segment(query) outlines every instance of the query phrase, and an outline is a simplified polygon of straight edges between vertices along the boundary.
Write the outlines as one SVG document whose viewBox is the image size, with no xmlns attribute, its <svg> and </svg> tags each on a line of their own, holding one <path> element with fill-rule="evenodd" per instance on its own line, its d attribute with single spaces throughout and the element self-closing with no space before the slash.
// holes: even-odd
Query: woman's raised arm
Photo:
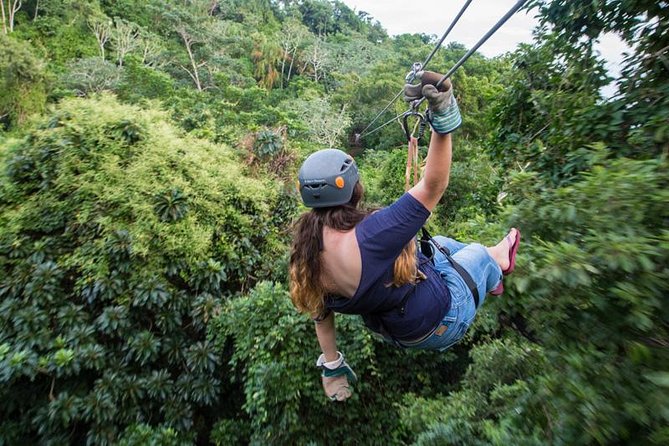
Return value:
<svg viewBox="0 0 669 446">
<path fill-rule="evenodd" d="M 449 183 L 452 155 L 452 141 L 450 133 L 461 125 L 462 120 L 450 80 L 445 80 L 437 90 L 437 86 L 442 76 L 437 73 L 427 71 L 418 73 L 416 78 L 421 80 L 421 84 L 415 85 L 406 85 L 404 89 L 404 99 L 410 102 L 424 97 L 429 103 L 427 117 L 432 129 L 432 134 L 428 151 L 424 176 L 418 184 L 408 192 L 424 205 L 428 210 L 432 211 L 441 198 Z"/>
<path fill-rule="evenodd" d="M 426 161 L 424 177 L 408 192 L 420 202 L 431 212 L 439 201 L 448 186 L 451 166 L 452 152 L 452 139 L 450 134 L 442 135 L 433 131 Z"/>
</svg>

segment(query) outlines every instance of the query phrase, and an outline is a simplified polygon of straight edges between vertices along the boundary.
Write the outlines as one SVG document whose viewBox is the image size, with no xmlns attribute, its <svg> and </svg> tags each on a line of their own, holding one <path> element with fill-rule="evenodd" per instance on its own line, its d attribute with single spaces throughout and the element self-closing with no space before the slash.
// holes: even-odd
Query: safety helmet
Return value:
<svg viewBox="0 0 669 446">
<path fill-rule="evenodd" d="M 310 155 L 301 166 L 298 177 L 300 194 L 305 205 L 312 208 L 330 207 L 348 203 L 352 196 L 354 188 L 359 178 L 357 166 L 351 156 L 338 149 L 324 149 Z"/>
</svg>

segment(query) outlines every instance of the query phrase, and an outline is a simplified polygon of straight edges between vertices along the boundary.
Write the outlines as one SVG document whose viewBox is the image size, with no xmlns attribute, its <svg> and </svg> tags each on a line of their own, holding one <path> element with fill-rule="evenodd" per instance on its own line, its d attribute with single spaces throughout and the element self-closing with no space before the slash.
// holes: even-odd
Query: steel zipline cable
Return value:
<svg viewBox="0 0 669 446">
<path fill-rule="evenodd" d="M 421 66 L 423 70 L 430 61 L 448 35 L 457 23 L 473 0 L 467 0 L 448 28 L 442 36 Z M 391 100 L 360 133 L 360 138 L 373 132 L 365 133 L 366 130 L 374 124 L 382 114 L 392 106 L 402 93 L 404 89 L 401 89 Z M 398 118 L 396 118 L 381 126 L 383 127 Z"/>
<path fill-rule="evenodd" d="M 528 1 L 526 0 L 519 0 L 480 40 L 479 40 L 437 83 L 437 88 L 471 57 L 471 55 L 475 52 L 502 26 Z M 398 98 L 402 92 L 401 90 L 391 102 L 361 133 L 359 139 L 377 131 L 401 117 L 404 113 L 397 116 L 391 120 L 381 125 L 366 133 L 365 130 L 370 127 L 373 122 Z M 453 26 L 453 23 L 439 42 L 437 46 L 430 55 L 427 61 L 431 58 L 443 41 L 446 36 Z M 413 105 L 414 109 L 418 107 L 426 98 L 422 98 Z M 461 12 L 456 18 L 457 21 L 469 4 L 469 0 Z"/>
<path fill-rule="evenodd" d="M 422 64 L 421 69 L 425 69 L 425 68 L 442 44 L 445 39 L 450 33 L 459 20 L 473 0 L 467 0 L 466 2 L 457 15 L 449 27 L 442 36 L 426 59 Z"/>
<path fill-rule="evenodd" d="M 363 136 L 367 136 L 376 132 L 395 121 L 402 117 L 405 113 L 406 112 L 402 112 L 402 113 L 396 116 L 382 124 L 378 126 L 372 130 L 366 133 L 360 134 L 357 138 L 362 138 Z"/>
<path fill-rule="evenodd" d="M 372 131 L 365 133 L 368 128 L 372 126 L 385 111 L 392 106 L 402 93 L 404 89 L 400 89 L 400 90 L 389 103 L 385 106 L 363 130 L 357 136 L 357 138 L 361 138 L 368 135 L 376 130 L 376 129 Z M 382 125 L 382 127 L 388 124 L 388 123 Z"/>
<path fill-rule="evenodd" d="M 526 0 L 520 0 L 478 41 L 443 77 L 442 77 L 436 85 L 437 88 L 456 71 L 459 67 L 463 65 L 471 55 L 475 52 L 502 26 L 528 1 Z M 424 96 L 416 105 L 416 107 L 425 100 Z"/>
</svg>

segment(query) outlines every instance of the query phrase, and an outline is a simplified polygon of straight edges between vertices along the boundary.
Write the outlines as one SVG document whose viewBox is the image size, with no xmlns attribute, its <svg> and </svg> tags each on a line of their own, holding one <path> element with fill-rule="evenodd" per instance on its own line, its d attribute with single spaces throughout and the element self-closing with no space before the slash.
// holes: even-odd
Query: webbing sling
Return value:
<svg viewBox="0 0 669 446">
<path fill-rule="evenodd" d="M 450 252 L 447 248 L 443 247 L 437 242 L 432 237 L 427 230 L 423 226 L 422 231 L 422 235 L 420 241 L 421 252 L 432 261 L 433 259 L 433 252 L 432 245 L 434 245 L 448 260 L 456 271 L 463 279 L 473 295 L 475 306 L 477 309 L 479 305 L 479 295 L 477 287 L 475 283 L 468 272 L 451 257 Z"/>
</svg>

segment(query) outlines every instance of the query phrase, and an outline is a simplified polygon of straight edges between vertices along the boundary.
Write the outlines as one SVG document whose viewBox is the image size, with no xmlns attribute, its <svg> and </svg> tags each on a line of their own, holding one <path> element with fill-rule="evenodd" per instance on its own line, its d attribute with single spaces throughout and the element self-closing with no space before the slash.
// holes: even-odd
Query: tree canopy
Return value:
<svg viewBox="0 0 669 446">
<path fill-rule="evenodd" d="M 428 224 L 432 232 L 490 244 L 511 225 L 524 231 L 518 266 L 499 298 L 489 297 L 465 339 L 446 353 L 397 350 L 373 337 L 357 317 L 338 317 L 338 343 L 360 378 L 350 401 L 334 405 L 323 394 L 315 362 L 319 352 L 311 321 L 294 310 L 287 293 L 287 261 L 291 222 L 303 211 L 293 184 L 300 161 L 317 149 L 336 145 L 355 155 L 371 207 L 388 205 L 403 192 L 406 157 L 402 130 L 394 123 L 358 141 L 356 137 L 399 90 L 412 63 L 430 52 L 438 38 L 423 34 L 389 36 L 378 20 L 339 1 L 313 0 L 191 1 L 3 0 L 0 59 L 0 445 L 19 444 L 431 444 L 667 444 L 669 440 L 669 227 L 667 152 L 669 148 L 668 4 L 649 0 L 531 0 L 526 8 L 540 20 L 533 42 L 495 59 L 476 53 L 451 78 L 465 122 L 454 136 L 454 160 L 450 186 Z M 631 47 L 617 79 L 608 72 L 594 44 L 613 32 Z M 437 52 L 429 68 L 445 73 L 468 49 L 452 41 Z M 384 114 L 379 124 L 406 109 L 399 100 Z M 618 93 L 604 98 L 601 89 L 612 82 Z M 425 155 L 428 134 L 419 147 Z"/>
</svg>

